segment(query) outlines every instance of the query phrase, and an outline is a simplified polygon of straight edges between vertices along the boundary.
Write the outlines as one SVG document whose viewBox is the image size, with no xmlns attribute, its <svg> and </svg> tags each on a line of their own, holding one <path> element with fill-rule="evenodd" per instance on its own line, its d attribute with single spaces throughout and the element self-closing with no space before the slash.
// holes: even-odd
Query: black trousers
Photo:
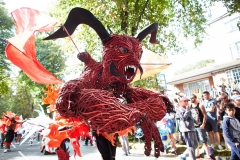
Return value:
<svg viewBox="0 0 240 160">
<path fill-rule="evenodd" d="M 11 143 L 13 141 L 14 137 L 14 130 L 8 130 L 6 134 L 5 142 Z"/>
<path fill-rule="evenodd" d="M 96 139 L 97 147 L 102 156 L 103 160 L 115 160 L 116 151 L 116 147 L 117 145 L 115 141 L 115 146 L 112 145 L 110 141 L 109 141 L 104 137 L 100 134 L 98 135 L 96 135 Z"/>
</svg>

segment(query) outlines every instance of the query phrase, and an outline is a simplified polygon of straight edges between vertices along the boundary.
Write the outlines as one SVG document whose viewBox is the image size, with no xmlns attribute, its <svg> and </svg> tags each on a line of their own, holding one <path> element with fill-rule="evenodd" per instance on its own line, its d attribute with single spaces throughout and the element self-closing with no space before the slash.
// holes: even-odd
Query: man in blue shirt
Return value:
<svg viewBox="0 0 240 160">
<path fill-rule="evenodd" d="M 217 113 L 216 102 L 215 100 L 210 98 L 210 93 L 208 91 L 204 91 L 203 94 L 204 100 L 201 105 L 204 106 L 207 113 L 207 121 L 205 127 L 206 131 L 207 131 L 211 141 L 211 145 L 213 149 L 215 147 L 214 138 L 213 132 L 214 132 L 218 144 L 218 148 L 221 150 L 223 149 L 220 143 L 220 137 L 218 128 L 217 117 Z"/>
</svg>

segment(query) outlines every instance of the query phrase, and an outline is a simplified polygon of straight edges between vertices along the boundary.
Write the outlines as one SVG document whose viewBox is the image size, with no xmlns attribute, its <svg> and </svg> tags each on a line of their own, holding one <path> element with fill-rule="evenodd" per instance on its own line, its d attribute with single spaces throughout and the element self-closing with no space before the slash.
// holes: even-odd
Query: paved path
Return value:
<svg viewBox="0 0 240 160">
<path fill-rule="evenodd" d="M 34 141 L 33 146 L 29 146 L 28 142 L 21 145 L 21 146 L 13 144 L 11 147 L 11 152 L 3 153 L 3 149 L 0 149 L 0 160 L 40 160 L 38 159 L 47 160 L 57 160 L 57 156 L 55 155 L 44 155 L 44 154 L 40 152 L 40 144 Z M 131 154 L 127 156 L 122 155 L 122 151 L 120 147 L 117 148 L 116 160 L 155 160 L 155 156 L 151 155 L 147 158 L 143 153 L 142 145 L 138 145 L 135 148 L 130 150 Z M 81 152 L 83 157 L 77 157 L 76 160 L 102 160 L 100 155 L 96 147 L 95 148 L 91 146 L 83 146 L 84 142 L 81 142 Z M 174 157 L 160 157 L 162 158 L 158 158 L 158 160 L 175 160 L 180 158 Z M 75 160 L 73 156 L 71 156 L 70 160 Z M 73 155 L 73 153 L 71 149 L 69 154 Z"/>
</svg>

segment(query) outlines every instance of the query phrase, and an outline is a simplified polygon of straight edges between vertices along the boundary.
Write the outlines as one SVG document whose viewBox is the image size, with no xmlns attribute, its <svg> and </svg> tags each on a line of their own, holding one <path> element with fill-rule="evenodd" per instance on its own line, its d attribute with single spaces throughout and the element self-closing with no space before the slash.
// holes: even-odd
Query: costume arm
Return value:
<svg viewBox="0 0 240 160">
<path fill-rule="evenodd" d="M 96 64 L 97 63 L 91 56 L 88 52 L 80 52 L 82 53 L 78 53 L 77 57 L 80 61 L 84 62 L 85 66 L 88 67 L 89 67 Z"/>
<path fill-rule="evenodd" d="M 146 113 L 150 119 L 157 121 L 162 119 L 165 116 L 166 112 L 174 112 L 173 109 L 174 108 L 168 97 L 145 89 L 140 87 L 128 87 L 126 90 L 125 94 L 123 95 L 126 99 L 130 107 L 135 108 L 139 110 L 143 113 Z"/>
</svg>

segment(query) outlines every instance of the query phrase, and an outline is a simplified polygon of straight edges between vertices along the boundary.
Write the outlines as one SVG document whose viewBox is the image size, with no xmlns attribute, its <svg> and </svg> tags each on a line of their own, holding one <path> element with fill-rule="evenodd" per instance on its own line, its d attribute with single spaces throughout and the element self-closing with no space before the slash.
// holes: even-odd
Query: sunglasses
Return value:
<svg viewBox="0 0 240 160">
<path fill-rule="evenodd" d="M 220 98 L 223 100 L 227 99 L 227 97 L 223 97 L 225 98 Z"/>
</svg>

